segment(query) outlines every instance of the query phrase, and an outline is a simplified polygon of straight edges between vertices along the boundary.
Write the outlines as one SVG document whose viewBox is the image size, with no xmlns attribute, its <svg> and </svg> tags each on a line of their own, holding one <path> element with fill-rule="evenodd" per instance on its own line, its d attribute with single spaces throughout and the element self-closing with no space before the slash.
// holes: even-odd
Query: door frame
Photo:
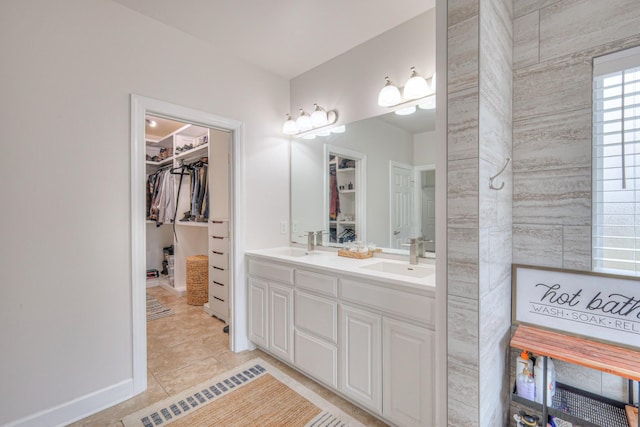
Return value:
<svg viewBox="0 0 640 427">
<path fill-rule="evenodd" d="M 133 394 L 142 393 L 147 387 L 146 292 L 146 226 L 145 215 L 146 199 L 145 184 L 146 180 L 145 115 L 150 114 L 213 128 L 230 131 L 232 135 L 232 157 L 230 183 L 230 236 L 232 249 L 230 254 L 231 274 L 229 297 L 230 316 L 229 320 L 230 330 L 229 334 L 231 351 L 238 352 L 249 348 L 245 307 L 246 293 L 244 284 L 244 238 L 242 226 L 245 222 L 243 168 L 243 123 L 212 114 L 147 97 L 131 94 L 131 132 L 130 139 L 131 161 L 131 291 L 133 386 Z"/>
<path fill-rule="evenodd" d="M 422 172 L 429 171 L 436 171 L 436 164 L 426 164 L 422 165 L 414 166 L 414 180 L 415 184 L 414 201 L 414 231 L 421 231 L 422 225 L 422 188 L 421 182 L 422 176 Z M 420 234 L 422 235 L 422 231 Z"/>
</svg>

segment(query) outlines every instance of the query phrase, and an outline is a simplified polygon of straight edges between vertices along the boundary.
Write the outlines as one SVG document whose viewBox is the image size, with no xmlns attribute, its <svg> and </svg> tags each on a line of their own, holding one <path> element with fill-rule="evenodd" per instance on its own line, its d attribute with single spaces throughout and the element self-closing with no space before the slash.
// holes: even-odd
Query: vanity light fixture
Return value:
<svg viewBox="0 0 640 427">
<path fill-rule="evenodd" d="M 416 111 L 416 105 L 423 109 L 431 109 L 435 108 L 435 73 L 430 79 L 426 79 L 418 74 L 415 67 L 411 67 L 411 73 L 410 77 L 403 88 L 399 89 L 389 80 L 389 77 L 385 77 L 386 83 L 380 92 L 378 98 L 378 105 L 385 107 L 393 107 L 404 106 L 395 112 L 399 115 L 404 115 L 411 114 Z"/>
<path fill-rule="evenodd" d="M 284 134 L 304 137 L 312 133 L 314 138 L 317 135 L 325 136 L 334 130 L 328 127 L 332 125 L 337 121 L 338 115 L 335 110 L 326 110 L 317 104 L 314 104 L 314 110 L 311 115 L 307 114 L 303 109 L 300 109 L 300 116 L 295 120 L 292 119 L 290 114 L 286 114 L 286 120 L 282 128 Z"/>
</svg>

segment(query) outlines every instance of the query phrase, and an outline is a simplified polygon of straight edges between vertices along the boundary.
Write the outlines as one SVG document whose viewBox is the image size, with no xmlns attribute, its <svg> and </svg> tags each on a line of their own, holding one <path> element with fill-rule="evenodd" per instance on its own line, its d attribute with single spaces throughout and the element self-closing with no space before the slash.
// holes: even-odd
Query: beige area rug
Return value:
<svg viewBox="0 0 640 427">
<path fill-rule="evenodd" d="M 362 424 L 295 380 L 264 361 L 258 358 L 223 374 L 125 417 L 122 421 L 125 427 L 146 427 L 170 425 L 174 427 L 247 426 L 273 427 L 278 426 L 311 426 L 315 427 L 364 426 Z"/>
</svg>

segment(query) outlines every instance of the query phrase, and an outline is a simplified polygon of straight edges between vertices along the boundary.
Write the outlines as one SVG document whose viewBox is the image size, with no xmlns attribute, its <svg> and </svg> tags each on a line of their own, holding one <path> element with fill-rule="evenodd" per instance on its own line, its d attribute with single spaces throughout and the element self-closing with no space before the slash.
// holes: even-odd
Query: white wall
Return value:
<svg viewBox="0 0 640 427">
<path fill-rule="evenodd" d="M 328 109 L 337 109 L 339 114 L 338 123 L 345 124 L 372 117 L 389 112 L 386 108 L 377 106 L 377 97 L 385 82 L 385 75 L 401 87 L 410 76 L 410 67 L 415 66 L 418 72 L 425 77 L 430 77 L 435 71 L 435 8 L 402 24 L 295 78 L 291 82 L 291 112 L 293 117 L 297 116 L 300 107 L 310 113 L 315 102 Z"/>
<path fill-rule="evenodd" d="M 436 165 L 436 150 L 437 146 L 436 139 L 436 134 L 435 130 L 430 132 L 425 132 L 414 135 L 414 144 L 413 163 L 415 166 L 430 165 Z"/>
<path fill-rule="evenodd" d="M 2 147 L 0 162 L 2 213 L 0 217 L 0 285 L 0 339 L 2 343 L 0 370 L 0 425 L 22 418 L 132 379 L 130 208 L 130 93 L 144 95 L 244 122 L 246 207 L 245 245 L 248 249 L 287 243 L 286 235 L 279 235 L 279 221 L 288 218 L 288 141 L 280 136 L 281 119 L 289 104 L 289 82 L 217 53 L 209 46 L 108 0 L 5 1 L 0 16 L 0 75 Z"/>
</svg>

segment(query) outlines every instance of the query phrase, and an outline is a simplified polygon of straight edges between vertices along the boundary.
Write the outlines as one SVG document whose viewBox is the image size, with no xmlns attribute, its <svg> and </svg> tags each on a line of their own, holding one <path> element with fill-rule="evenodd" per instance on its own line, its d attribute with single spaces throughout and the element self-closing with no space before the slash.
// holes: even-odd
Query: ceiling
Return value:
<svg viewBox="0 0 640 427">
<path fill-rule="evenodd" d="M 144 15 L 192 35 L 229 54 L 288 79 L 295 77 L 408 20 L 434 7 L 435 0 L 280 0 L 112 0 Z"/>
</svg>

